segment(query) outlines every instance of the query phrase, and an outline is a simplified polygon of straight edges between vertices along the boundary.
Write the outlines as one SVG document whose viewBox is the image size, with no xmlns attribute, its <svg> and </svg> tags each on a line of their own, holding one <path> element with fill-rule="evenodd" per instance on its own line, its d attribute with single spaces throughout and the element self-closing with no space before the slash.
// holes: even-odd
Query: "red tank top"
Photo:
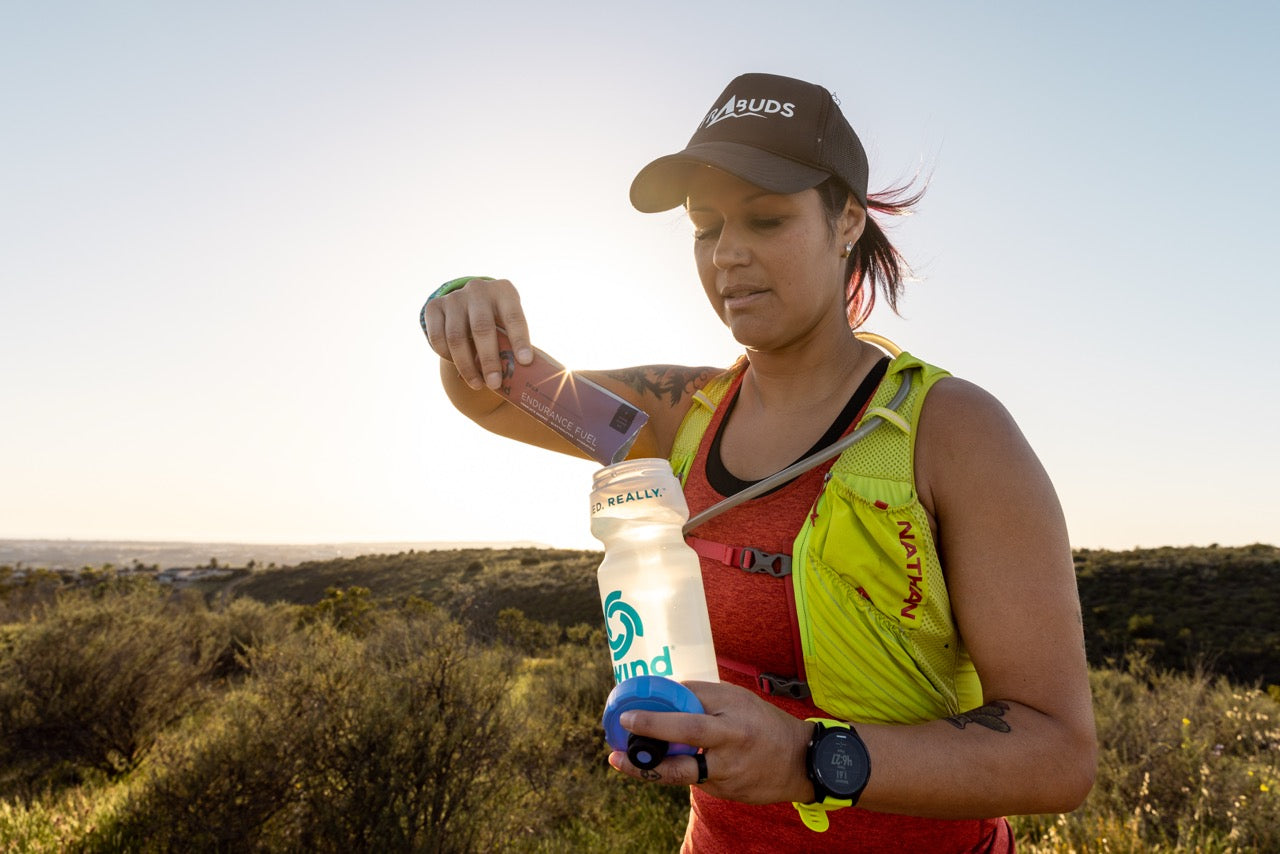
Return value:
<svg viewBox="0 0 1280 854">
<path fill-rule="evenodd" d="M 807 829 L 790 803 L 748 805 L 717 799 L 692 786 L 691 812 L 682 851 L 700 854 L 742 854 L 783 851 L 826 852 L 1013 852 L 1012 832 L 1004 819 L 952 821 L 886 814 L 854 807 L 830 813 L 830 828 L 822 834 Z M 721 680 L 747 688 L 796 717 L 834 717 L 815 706 L 811 700 L 765 695 L 746 670 L 792 676 L 798 675 L 798 651 L 794 649 L 787 589 L 791 579 L 744 571 L 702 556 L 701 565 Z M 830 461 L 767 494 L 737 506 L 700 526 L 692 536 L 718 543 L 789 555 L 802 523 L 820 492 Z M 691 516 L 724 499 L 707 478 L 708 456 L 742 380 L 740 376 L 726 395 L 703 436 L 684 488 Z"/>
</svg>

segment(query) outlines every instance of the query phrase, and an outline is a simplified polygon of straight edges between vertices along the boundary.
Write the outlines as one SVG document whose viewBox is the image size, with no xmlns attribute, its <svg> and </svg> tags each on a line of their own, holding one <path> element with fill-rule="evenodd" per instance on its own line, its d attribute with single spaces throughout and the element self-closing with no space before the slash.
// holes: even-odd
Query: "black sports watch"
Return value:
<svg viewBox="0 0 1280 854">
<path fill-rule="evenodd" d="M 793 803 L 801 818 L 810 829 L 819 832 L 827 831 L 829 824 L 827 812 L 855 805 L 869 781 L 870 759 L 865 745 L 849 723 L 821 718 L 808 718 L 815 726 L 806 753 L 806 773 L 814 787 L 815 800 L 812 804 Z"/>
</svg>

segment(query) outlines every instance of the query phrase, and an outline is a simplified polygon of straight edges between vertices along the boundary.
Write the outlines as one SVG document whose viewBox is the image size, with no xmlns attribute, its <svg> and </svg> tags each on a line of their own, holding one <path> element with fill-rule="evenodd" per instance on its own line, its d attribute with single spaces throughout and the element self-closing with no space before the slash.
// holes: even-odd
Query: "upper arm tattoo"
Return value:
<svg viewBox="0 0 1280 854">
<path fill-rule="evenodd" d="M 689 395 L 705 384 L 708 379 L 718 373 L 717 369 L 706 367 L 699 368 L 667 365 L 654 365 L 610 371 L 605 374 L 611 378 L 623 383 L 640 394 L 652 396 L 665 401 L 673 407 L 679 404 L 685 395 Z"/>
<path fill-rule="evenodd" d="M 994 701 L 975 709 L 947 718 L 947 722 L 959 729 L 964 729 L 968 723 L 975 723 L 998 732 L 1006 733 L 1011 731 L 1011 727 L 1003 718 L 1004 714 L 1009 710 L 1010 706 L 1002 701 Z"/>
</svg>

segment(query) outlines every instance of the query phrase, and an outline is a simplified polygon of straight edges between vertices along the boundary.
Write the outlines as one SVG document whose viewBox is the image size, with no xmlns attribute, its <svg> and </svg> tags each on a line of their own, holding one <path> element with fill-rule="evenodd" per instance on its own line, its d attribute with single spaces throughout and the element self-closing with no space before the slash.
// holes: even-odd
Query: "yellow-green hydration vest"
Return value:
<svg viewBox="0 0 1280 854">
<path fill-rule="evenodd" d="M 910 724 L 946 717 L 983 704 L 978 676 L 957 632 L 935 543 L 915 489 L 913 452 L 920 411 L 927 391 L 947 373 L 904 352 L 894 358 L 861 420 L 879 416 L 887 422 L 841 453 L 831 468 L 812 510 L 793 544 L 791 574 L 806 679 L 814 704 L 832 716 L 855 722 Z M 698 393 L 678 432 L 669 460 L 683 485 L 712 415 L 737 376 L 732 370 L 713 379 Z M 904 381 L 911 389 L 895 412 L 886 408 Z"/>
</svg>

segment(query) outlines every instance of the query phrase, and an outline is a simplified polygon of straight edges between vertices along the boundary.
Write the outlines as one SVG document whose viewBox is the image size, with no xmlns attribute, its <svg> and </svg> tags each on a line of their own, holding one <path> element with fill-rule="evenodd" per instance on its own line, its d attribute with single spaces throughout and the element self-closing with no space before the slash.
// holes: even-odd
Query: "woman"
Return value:
<svg viewBox="0 0 1280 854">
<path fill-rule="evenodd" d="M 622 721 L 632 732 L 703 747 L 696 757 L 674 756 L 645 772 L 616 751 L 612 767 L 637 779 L 693 787 L 685 850 L 1011 851 L 1007 814 L 1069 811 L 1081 802 L 1093 783 L 1096 747 L 1074 572 L 1062 512 L 1047 476 L 1008 413 L 983 390 L 903 353 L 893 359 L 855 334 L 880 288 L 892 304 L 899 293 L 901 260 L 867 210 L 898 213 L 911 203 L 867 195 L 867 161 L 860 142 L 827 89 L 784 77 L 750 73 L 735 79 L 714 103 L 685 150 L 649 163 L 632 184 L 631 202 L 646 213 L 684 205 L 693 224 L 695 262 L 706 297 L 747 354 L 730 371 L 664 366 L 585 374 L 651 415 L 630 456 L 672 457 L 694 514 L 839 440 L 863 423 L 885 422 L 842 455 L 722 514 L 690 533 L 701 559 L 722 683 L 691 683 L 706 715 L 629 712 Z M 501 380 L 495 325 L 505 328 L 521 363 L 530 360 L 528 332 L 515 288 L 507 281 L 471 280 L 429 300 L 422 317 L 451 401 L 477 423 L 504 436 L 573 454 L 575 449 L 488 391 Z"/>
</svg>

